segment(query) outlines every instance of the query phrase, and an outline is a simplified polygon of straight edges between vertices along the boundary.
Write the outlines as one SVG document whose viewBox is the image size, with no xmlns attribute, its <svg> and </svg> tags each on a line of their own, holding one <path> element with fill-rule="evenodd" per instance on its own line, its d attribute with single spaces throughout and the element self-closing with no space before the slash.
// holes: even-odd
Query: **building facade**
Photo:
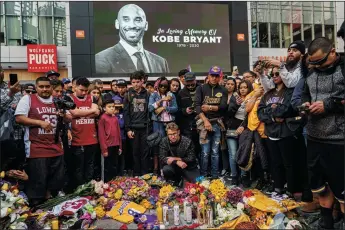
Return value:
<svg viewBox="0 0 345 230">
<path fill-rule="evenodd" d="M 95 34 L 98 29 L 94 27 L 95 19 L 94 2 L 72 2 L 0 1 L 0 22 L 1 64 L 5 71 L 5 80 L 8 80 L 9 74 L 17 74 L 20 81 L 32 81 L 44 73 L 38 73 L 28 72 L 28 63 L 26 44 L 53 44 L 57 46 L 58 70 L 62 77 L 71 77 L 81 75 L 94 78 L 100 78 L 104 80 L 121 76 L 116 74 L 103 75 L 95 73 Z M 288 45 L 294 40 L 304 40 L 307 47 L 314 38 L 321 36 L 326 36 L 334 42 L 337 52 L 344 53 L 344 45 L 342 40 L 336 37 L 336 33 L 344 19 L 344 2 L 198 2 L 208 4 L 219 4 L 228 9 L 228 15 L 220 20 L 228 20 L 228 24 L 230 63 L 231 68 L 236 65 L 241 72 L 248 70 L 257 59 L 274 58 L 284 60 Z M 114 30 L 114 24 L 105 25 Z M 170 73 L 170 78 L 178 73 Z M 204 77 L 207 72 L 198 74 Z M 128 77 L 126 74 L 120 77 Z"/>
<path fill-rule="evenodd" d="M 292 41 L 303 40 L 307 47 L 313 39 L 323 36 L 327 37 L 333 41 L 337 52 L 344 53 L 344 44 L 342 40 L 336 37 L 337 31 L 344 20 L 344 2 L 301 2 L 248 2 L 248 31 L 250 47 L 250 56 L 249 61 L 252 64 L 259 59 L 273 58 L 283 60 L 286 58 L 287 48 Z"/>
<path fill-rule="evenodd" d="M 68 57 L 70 53 L 69 32 L 69 2 L 48 2 L 26 1 L 12 1 L 14 2 L 0 1 L 0 24 L 1 62 L 2 66 L 5 70 L 5 80 L 7 80 L 10 73 L 17 74 L 19 80 L 24 82 L 27 81 L 33 81 L 44 73 L 36 73 L 28 72 L 26 44 L 54 44 L 57 46 L 58 70 L 63 77 L 71 76 L 71 62 L 68 62 Z"/>
</svg>

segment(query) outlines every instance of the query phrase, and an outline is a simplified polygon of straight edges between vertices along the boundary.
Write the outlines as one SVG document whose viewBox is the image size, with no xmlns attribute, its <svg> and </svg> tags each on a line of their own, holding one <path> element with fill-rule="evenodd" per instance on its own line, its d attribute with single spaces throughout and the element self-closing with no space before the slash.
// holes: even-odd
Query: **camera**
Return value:
<svg viewBox="0 0 345 230">
<path fill-rule="evenodd" d="M 54 100 L 53 101 L 56 108 L 56 109 L 61 110 L 72 110 L 76 108 L 76 105 L 70 97 L 66 96 L 65 96 L 61 98 L 54 98 Z"/>
<path fill-rule="evenodd" d="M 298 111 L 301 112 L 309 112 L 309 106 L 303 105 L 299 105 L 301 106 L 297 106 Z"/>
</svg>

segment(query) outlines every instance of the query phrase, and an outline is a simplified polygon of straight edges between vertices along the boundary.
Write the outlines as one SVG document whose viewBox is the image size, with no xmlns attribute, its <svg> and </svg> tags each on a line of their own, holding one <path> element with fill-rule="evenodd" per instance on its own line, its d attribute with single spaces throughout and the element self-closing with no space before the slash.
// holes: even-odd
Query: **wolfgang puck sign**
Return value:
<svg viewBox="0 0 345 230">
<path fill-rule="evenodd" d="M 50 70 L 58 71 L 57 64 L 57 50 L 56 45 L 38 45 L 31 44 L 27 45 L 27 56 L 28 68 L 28 72 L 46 72 Z"/>
</svg>

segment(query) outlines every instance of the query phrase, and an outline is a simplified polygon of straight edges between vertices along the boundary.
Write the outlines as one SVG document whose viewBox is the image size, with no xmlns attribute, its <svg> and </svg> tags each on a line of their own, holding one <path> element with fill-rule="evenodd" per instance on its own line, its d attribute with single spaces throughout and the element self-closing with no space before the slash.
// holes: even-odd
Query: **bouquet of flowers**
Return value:
<svg viewBox="0 0 345 230">
<path fill-rule="evenodd" d="M 168 185 L 166 185 L 161 188 L 159 194 L 159 198 L 162 202 L 163 203 L 167 202 L 167 201 L 171 195 L 175 190 L 174 186 L 173 188 L 170 184 Z"/>
<path fill-rule="evenodd" d="M 109 183 L 110 187 L 114 188 L 115 192 L 121 189 L 122 193 L 122 198 L 123 200 L 132 201 L 139 203 L 144 199 L 148 198 L 149 196 L 148 192 L 150 187 L 144 180 L 137 178 L 131 178 L 121 177 L 117 179 L 110 182 Z"/>
<path fill-rule="evenodd" d="M 142 179 L 146 181 L 148 185 L 153 186 L 162 187 L 167 184 L 166 183 L 161 177 L 158 177 L 152 174 L 146 174 L 141 177 L 141 179 Z"/>
<path fill-rule="evenodd" d="M 236 206 L 242 199 L 243 190 L 242 190 L 239 188 L 234 188 L 232 189 L 228 191 L 227 190 L 226 196 L 226 200 L 233 205 Z"/>
<path fill-rule="evenodd" d="M 212 181 L 209 187 L 210 192 L 216 197 L 218 197 L 223 200 L 224 199 L 226 198 L 226 194 L 228 190 L 226 186 L 224 184 L 220 179 L 217 179 Z"/>
</svg>

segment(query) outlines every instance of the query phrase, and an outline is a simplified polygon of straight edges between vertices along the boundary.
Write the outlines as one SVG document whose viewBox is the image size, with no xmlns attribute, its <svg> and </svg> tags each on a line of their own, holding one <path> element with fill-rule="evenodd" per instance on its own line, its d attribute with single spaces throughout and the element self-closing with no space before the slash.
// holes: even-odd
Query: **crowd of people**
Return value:
<svg viewBox="0 0 345 230">
<path fill-rule="evenodd" d="M 108 181 L 119 175 L 139 176 L 152 172 L 178 185 L 182 185 L 184 181 L 195 182 L 196 177 L 227 178 L 232 185 L 252 186 L 254 181 L 258 190 L 266 187 L 268 192 L 283 194 L 307 202 L 313 202 L 313 193 L 318 195 L 321 208 L 320 226 L 329 229 L 333 228 L 332 209 L 336 199 L 340 204 L 342 213 L 344 213 L 344 78 L 344 60 L 336 52 L 328 38 L 320 37 L 310 43 L 307 53 L 303 41 L 295 41 L 288 47 L 286 63 L 275 60 L 256 61 L 252 70 L 245 71 L 240 77 L 238 69 L 230 76 L 223 75 L 220 66 L 212 66 L 203 84 L 198 82 L 194 73 L 184 69 L 178 73 L 179 77 L 169 80 L 165 76 L 160 77 L 153 83 L 147 82 L 144 71 L 137 71 L 131 74 L 129 83 L 121 79 L 111 80 L 111 92 L 104 93 L 102 80 L 89 81 L 86 77 L 59 80 L 59 74 L 52 71 L 36 79 L 36 84 L 21 88 L 19 84 L 9 85 L 3 81 L 4 74 L 1 70 L 1 115 L 8 114 L 8 121 L 13 127 L 0 127 L 11 136 L 1 135 L 1 169 L 6 171 L 6 176 L 15 180 L 21 180 L 32 205 L 37 205 L 52 196 L 62 195 L 93 179 Z"/>
</svg>

